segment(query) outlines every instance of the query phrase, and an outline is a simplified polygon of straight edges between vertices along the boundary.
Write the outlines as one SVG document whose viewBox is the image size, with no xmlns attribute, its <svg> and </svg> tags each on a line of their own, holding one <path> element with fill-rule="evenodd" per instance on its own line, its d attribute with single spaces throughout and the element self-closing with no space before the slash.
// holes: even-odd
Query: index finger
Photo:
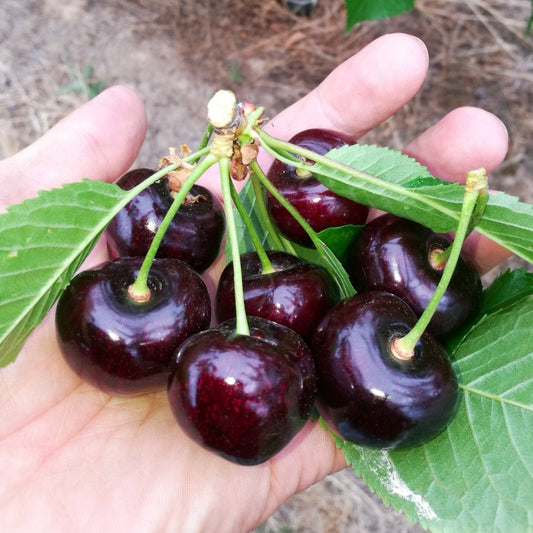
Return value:
<svg viewBox="0 0 533 533">
<path fill-rule="evenodd" d="M 428 52 L 423 42 L 416 37 L 405 34 L 388 34 L 377 39 L 340 65 L 315 89 L 306 96 L 276 116 L 265 126 L 265 130 L 279 138 L 287 139 L 302 130 L 310 128 L 332 129 L 348 136 L 355 140 L 384 121 L 411 100 L 420 88 L 426 76 L 428 68 Z"/>
<path fill-rule="evenodd" d="M 412 99 L 423 83 L 428 69 L 428 53 L 423 41 L 413 36 L 399 33 L 387 35 L 378 38 L 341 64 L 326 77 L 318 87 L 266 123 L 264 129 L 272 135 L 283 140 L 287 140 L 300 131 L 310 128 L 332 129 L 355 140 L 384 121 Z M 200 183 L 212 190 L 216 195 L 221 196 L 220 181 L 217 171 L 213 169 L 200 179 Z M 266 170 L 271 162 L 271 156 L 260 151 L 258 162 Z"/>
</svg>

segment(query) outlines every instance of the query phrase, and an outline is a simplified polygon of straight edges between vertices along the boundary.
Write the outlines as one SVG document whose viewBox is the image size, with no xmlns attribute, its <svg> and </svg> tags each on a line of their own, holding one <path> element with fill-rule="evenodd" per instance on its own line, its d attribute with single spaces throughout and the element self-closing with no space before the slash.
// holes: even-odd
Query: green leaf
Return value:
<svg viewBox="0 0 533 533">
<path fill-rule="evenodd" d="M 409 518 L 434 531 L 451 532 L 492 531 L 496 532 L 529 531 L 533 520 L 533 448 L 530 443 L 533 432 L 533 298 L 526 297 L 488 316 L 469 333 L 453 354 L 463 393 L 463 400 L 456 417 L 447 430 L 429 443 L 411 450 L 388 452 L 366 449 L 336 439 L 354 469 L 385 502 L 406 513 Z"/>
<path fill-rule="evenodd" d="M 527 295 L 533 295 L 533 273 L 526 272 L 525 268 L 521 268 L 514 270 L 508 270 L 495 279 L 490 286 L 485 289 L 484 294 L 482 308 L 480 314 L 484 315 L 498 310 L 517 301 Z"/>
<path fill-rule="evenodd" d="M 31 331 L 39 324 L 95 244 L 98 238 L 114 215 L 128 202 L 132 195 L 130 191 L 124 191 L 116 185 L 98 181 L 85 180 L 80 182 L 69 184 L 60 189 L 41 192 L 38 197 L 8 207 L 7 213 L 0 215 L 0 367 L 13 361 Z"/>
<path fill-rule="evenodd" d="M 404 12 L 408 11 L 414 7 L 415 0 L 345 0 L 345 4 L 347 16 L 346 27 L 346 32 L 358 23 L 367 20 L 373 20 L 393 17 Z"/>
<path fill-rule="evenodd" d="M 328 228 L 318 233 L 320 238 L 331 250 L 343 265 L 346 265 L 347 261 L 347 253 L 351 244 L 356 236 L 361 230 L 363 226 L 349 225 L 345 225 L 343 226 Z"/>
<path fill-rule="evenodd" d="M 464 187 L 432 177 L 426 168 L 413 159 L 399 152 L 382 147 L 363 145 L 352 145 L 330 151 L 327 155 L 330 159 L 381 179 L 379 183 L 359 177 L 350 176 L 347 170 L 333 169 L 323 164 L 316 163 L 312 168 L 313 173 L 318 179 L 335 192 L 352 199 L 421 223 L 437 232 L 447 232 L 455 230 L 460 214 L 464 191 Z M 517 198 L 499 192 L 490 195 L 485 213 L 475 230 L 530 262 L 533 262 L 533 205 L 519 202 Z"/>
<path fill-rule="evenodd" d="M 323 230 L 317 234 L 320 239 L 344 266 L 346 263 L 346 257 L 347 251 L 351 243 L 363 226 L 345 225 L 346 226 L 333 227 Z M 306 247 L 293 243 L 294 249 L 298 256 L 312 263 L 320 264 L 321 260 L 319 255 L 315 248 Z"/>
</svg>

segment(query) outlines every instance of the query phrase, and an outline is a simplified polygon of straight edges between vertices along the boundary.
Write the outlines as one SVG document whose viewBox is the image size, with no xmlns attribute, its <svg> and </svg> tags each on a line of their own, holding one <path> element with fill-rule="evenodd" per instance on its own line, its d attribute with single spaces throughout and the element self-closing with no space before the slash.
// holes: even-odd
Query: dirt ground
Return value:
<svg viewBox="0 0 533 533">
<path fill-rule="evenodd" d="M 66 114 L 87 99 L 86 89 L 100 81 L 106 86 L 119 83 L 133 86 L 146 102 L 149 130 L 136 166 L 150 166 L 171 145 L 199 143 L 205 124 L 205 104 L 216 89 L 228 88 L 266 108 L 270 117 L 314 87 L 333 67 L 381 34 L 402 30 L 417 35 L 427 43 L 431 58 L 430 72 L 424 87 L 410 104 L 362 140 L 399 148 L 454 107 L 465 105 L 480 106 L 497 114 L 508 126 L 511 143 L 507 160 L 491 177 L 491 186 L 533 202 L 533 37 L 524 35 L 531 4 L 525 0 L 418 0 L 416 9 L 391 20 L 363 23 L 345 34 L 343 0 L 320 0 L 311 18 L 296 17 L 276 0 L 251 3 L 240 0 L 108 0 L 102 3 L 95 0 L 3 0 L 0 28 L 0 157 L 6 157 L 32 142 Z M 330 477 L 287 502 L 258 532 L 298 531 L 307 533 L 378 532 L 414 532 L 422 530 L 382 504 L 349 470 Z M 83 72 L 92 65 L 91 78 L 84 79 Z"/>
</svg>

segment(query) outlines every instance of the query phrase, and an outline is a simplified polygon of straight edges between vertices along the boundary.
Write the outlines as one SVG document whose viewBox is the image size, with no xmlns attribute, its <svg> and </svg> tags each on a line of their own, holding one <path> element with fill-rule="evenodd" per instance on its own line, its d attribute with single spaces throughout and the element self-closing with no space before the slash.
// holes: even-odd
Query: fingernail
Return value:
<svg viewBox="0 0 533 533">
<path fill-rule="evenodd" d="M 506 125 L 500 118 L 496 116 L 497 119 L 500 123 L 506 134 L 507 138 L 508 140 L 509 138 L 509 133 L 508 129 Z"/>
<path fill-rule="evenodd" d="M 415 36 L 412 36 L 413 38 L 417 43 L 425 52 L 428 61 L 429 63 L 429 52 L 427 47 L 424 41 L 419 38 Z"/>
</svg>

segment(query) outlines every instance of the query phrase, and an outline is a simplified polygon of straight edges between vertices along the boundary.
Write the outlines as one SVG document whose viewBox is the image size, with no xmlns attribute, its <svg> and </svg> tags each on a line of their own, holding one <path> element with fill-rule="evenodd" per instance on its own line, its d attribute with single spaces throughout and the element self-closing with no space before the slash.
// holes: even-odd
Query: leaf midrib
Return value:
<svg viewBox="0 0 533 533">
<path fill-rule="evenodd" d="M 83 240 L 79 242 L 72 248 L 72 252 L 60 263 L 54 269 L 55 275 L 50 277 L 50 281 L 42 286 L 41 290 L 34 293 L 34 298 L 28 298 L 27 304 L 21 309 L 17 320 L 11 321 L 11 327 L 6 329 L 0 336 L 0 343 L 5 341 L 13 331 L 15 331 L 19 324 L 25 321 L 38 302 L 44 299 L 46 295 L 50 293 L 60 276 L 67 271 L 69 266 L 76 262 L 85 252 L 90 253 L 89 246 L 99 237 L 115 214 L 126 205 L 137 193 L 137 188 L 125 192 L 116 185 L 117 190 L 115 192 L 117 198 L 120 198 L 119 193 L 124 193 L 122 199 L 116 203 L 105 218 L 101 219 L 101 222 L 92 228 Z M 101 208 L 96 208 L 95 211 L 102 211 Z"/>
<path fill-rule="evenodd" d="M 504 398 L 499 395 L 493 394 L 471 386 L 463 384 L 459 384 L 459 388 L 469 393 L 478 395 L 499 403 L 505 404 L 532 412 L 533 412 L 533 406 L 528 405 L 522 402 L 519 402 L 515 400 Z"/>
</svg>

